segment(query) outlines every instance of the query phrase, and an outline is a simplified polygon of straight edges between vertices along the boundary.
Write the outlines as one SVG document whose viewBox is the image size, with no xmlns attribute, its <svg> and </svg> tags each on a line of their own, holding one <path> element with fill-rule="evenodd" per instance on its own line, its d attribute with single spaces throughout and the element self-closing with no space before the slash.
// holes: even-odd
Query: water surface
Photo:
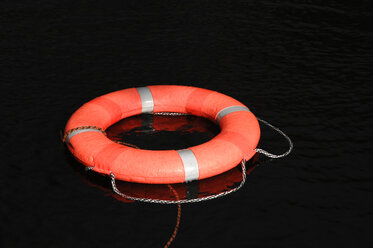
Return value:
<svg viewBox="0 0 373 248">
<path fill-rule="evenodd" d="M 371 232 L 373 179 L 371 162 L 372 128 L 371 80 L 372 56 L 371 9 L 366 2 L 344 4 L 338 1 L 266 1 L 206 2 L 196 1 L 153 3 L 94 3 L 50 1 L 18 2 L 5 1 L 0 3 L 1 65 L 1 101 L 5 114 L 2 119 L 2 146 L 4 156 L 1 176 L 1 247 L 163 247 L 174 230 L 178 207 L 124 202 L 115 198 L 107 189 L 109 178 L 101 177 L 101 188 L 90 184 L 71 163 L 58 134 L 72 113 L 85 102 L 103 94 L 116 90 L 153 84 L 175 84 L 196 86 L 221 92 L 240 100 L 258 116 L 282 128 L 294 141 L 295 149 L 291 155 L 280 160 L 264 161 L 251 172 L 245 185 L 240 191 L 226 197 L 198 204 L 183 205 L 179 231 L 172 245 L 179 247 L 371 247 L 373 243 Z M 279 154 L 287 149 L 287 142 L 270 129 L 263 126 L 260 147 Z M 197 137 L 190 142 L 200 142 L 203 137 Z"/>
</svg>

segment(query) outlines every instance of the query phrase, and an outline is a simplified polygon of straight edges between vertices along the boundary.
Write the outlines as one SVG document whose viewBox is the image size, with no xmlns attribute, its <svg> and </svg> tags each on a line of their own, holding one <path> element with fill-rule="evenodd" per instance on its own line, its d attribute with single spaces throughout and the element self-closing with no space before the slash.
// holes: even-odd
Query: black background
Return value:
<svg viewBox="0 0 373 248">
<path fill-rule="evenodd" d="M 140 203 L 122 203 L 103 191 L 88 185 L 74 168 L 59 138 L 59 133 L 72 113 L 84 103 L 96 97 L 115 90 L 154 84 L 178 84 L 196 86 L 221 92 L 242 101 L 257 115 L 282 128 L 295 142 L 294 152 L 289 157 L 264 163 L 251 173 L 245 186 L 234 195 L 198 204 L 183 205 L 180 229 L 172 247 L 372 247 L 373 183 L 371 157 L 372 139 L 371 84 L 372 78 L 372 8 L 368 5 L 369 1 L 344 3 L 337 1 L 285 1 L 135 1 L 94 3 L 81 1 L 1 1 L 0 6 L 0 33 L 1 103 L 3 111 L 1 130 L 2 147 L 1 184 L 1 247 L 162 247 L 171 235 L 175 224 L 176 206 L 152 205 Z M 286 150 L 286 141 L 263 126 L 260 147 L 279 153 Z"/>
</svg>

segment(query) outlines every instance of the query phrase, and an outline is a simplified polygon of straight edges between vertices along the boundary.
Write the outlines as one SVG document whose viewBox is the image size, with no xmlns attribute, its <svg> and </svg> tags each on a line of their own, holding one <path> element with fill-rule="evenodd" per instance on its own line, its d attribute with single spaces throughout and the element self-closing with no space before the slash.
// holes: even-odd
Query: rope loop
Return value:
<svg viewBox="0 0 373 248">
<path fill-rule="evenodd" d="M 264 120 L 259 118 L 257 118 L 259 121 L 266 125 L 270 127 L 282 135 L 287 140 L 289 144 L 289 148 L 285 153 L 277 155 L 264 150 L 259 148 L 257 148 L 254 150 L 258 153 L 260 153 L 268 157 L 277 159 L 278 158 L 284 157 L 290 154 L 293 148 L 293 143 L 289 137 L 282 131 L 278 128 L 276 127 Z"/>
</svg>

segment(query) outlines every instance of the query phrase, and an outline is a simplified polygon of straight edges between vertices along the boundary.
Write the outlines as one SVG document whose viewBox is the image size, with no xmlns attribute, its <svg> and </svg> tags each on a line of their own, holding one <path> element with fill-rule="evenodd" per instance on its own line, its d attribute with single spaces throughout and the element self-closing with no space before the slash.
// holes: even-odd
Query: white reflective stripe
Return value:
<svg viewBox="0 0 373 248">
<path fill-rule="evenodd" d="M 219 125 L 221 120 L 224 116 L 225 116 L 231 113 L 239 111 L 246 111 L 251 112 L 247 107 L 243 106 L 233 106 L 225 108 L 218 113 L 216 117 L 216 121 Z"/>
<path fill-rule="evenodd" d="M 83 129 L 75 130 L 70 133 L 66 136 L 66 143 L 68 143 L 71 138 L 77 134 L 85 132 L 94 131 L 94 132 L 98 132 L 102 133 L 103 132 L 97 129 L 89 128 L 85 129 Z"/>
<path fill-rule="evenodd" d="M 177 151 L 179 154 L 183 162 L 185 173 L 185 182 L 187 182 L 200 179 L 199 178 L 199 168 L 197 160 L 194 154 L 191 150 L 187 149 L 182 149 L 184 150 L 179 150 Z"/>
<path fill-rule="evenodd" d="M 153 113 L 154 105 L 154 103 L 152 95 L 150 89 L 147 87 L 139 87 L 135 89 L 137 89 L 140 95 L 142 103 L 142 113 Z"/>
</svg>

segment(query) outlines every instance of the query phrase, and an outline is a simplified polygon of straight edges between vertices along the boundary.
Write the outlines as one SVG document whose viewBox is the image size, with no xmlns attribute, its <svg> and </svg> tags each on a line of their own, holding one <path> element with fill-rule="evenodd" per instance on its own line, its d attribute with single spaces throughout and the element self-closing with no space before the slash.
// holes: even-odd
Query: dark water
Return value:
<svg viewBox="0 0 373 248">
<path fill-rule="evenodd" d="M 0 33 L 1 103 L 3 111 L 1 130 L 3 156 L 0 197 L 1 247 L 163 247 L 173 232 L 176 222 L 177 206 L 152 205 L 140 203 L 126 203 L 113 197 L 111 191 L 107 190 L 109 178 L 86 175 L 74 164 L 60 141 L 59 132 L 75 109 L 92 98 L 119 89 L 155 84 L 183 84 L 216 90 L 242 101 L 258 116 L 282 128 L 295 142 L 294 152 L 286 158 L 263 162 L 249 174 L 245 187 L 230 196 L 206 202 L 182 206 L 179 230 L 172 247 L 372 247 L 373 195 L 372 138 L 372 89 L 368 86 L 372 80 L 372 9 L 367 1 L 344 3 L 337 1 L 243 1 L 225 2 L 199 1 L 138 3 L 134 1 L 119 3 L 86 4 L 81 1 L 1 1 L 0 6 Z M 260 147 L 278 153 L 287 149 L 287 143 L 270 129 L 263 127 Z M 191 140 L 198 143 L 203 135 Z"/>
</svg>

